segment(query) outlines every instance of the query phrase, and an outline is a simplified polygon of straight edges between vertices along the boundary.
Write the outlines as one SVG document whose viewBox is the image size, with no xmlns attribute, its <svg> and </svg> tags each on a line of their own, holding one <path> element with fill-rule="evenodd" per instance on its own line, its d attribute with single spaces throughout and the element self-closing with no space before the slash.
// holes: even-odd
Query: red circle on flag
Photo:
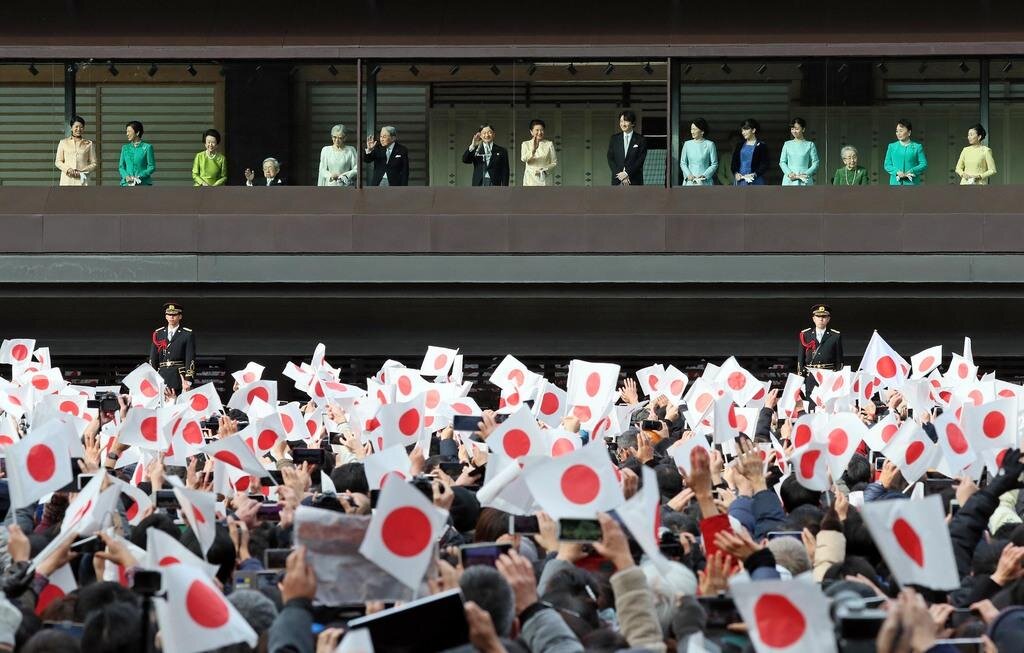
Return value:
<svg viewBox="0 0 1024 653">
<path fill-rule="evenodd" d="M 846 381 L 842 375 L 836 377 L 832 385 L 832 391 L 835 392 L 841 389 Z"/>
<path fill-rule="evenodd" d="M 38 444 L 30 448 L 26 460 L 26 466 L 30 476 L 35 481 L 41 483 L 46 481 L 53 477 L 56 470 L 56 461 L 53 450 L 49 446 L 42 444 Z"/>
<path fill-rule="evenodd" d="M 815 468 L 820 458 L 821 454 L 820 450 L 815 449 L 807 452 L 802 456 L 799 467 L 801 476 L 806 479 L 812 479 L 815 475 Z"/>
<path fill-rule="evenodd" d="M 59 411 L 76 416 L 80 415 L 79 414 L 79 409 L 77 403 L 73 401 L 63 401 L 59 406 Z"/>
<path fill-rule="evenodd" d="M 911 443 L 907 448 L 905 452 L 905 460 L 908 465 L 912 464 L 919 459 L 922 454 L 924 453 L 925 447 L 924 443 L 919 440 Z"/>
<path fill-rule="evenodd" d="M 1017 396 L 1012 390 L 1004 388 L 1004 389 L 999 391 L 998 394 L 999 397 L 1007 398 L 1011 398 Z"/>
<path fill-rule="evenodd" d="M 223 450 L 215 453 L 213 457 L 216 459 L 240 469 L 242 468 L 242 464 L 237 455 L 229 451 Z"/>
<path fill-rule="evenodd" d="M 193 411 L 200 412 L 205 411 L 209 406 L 209 400 L 204 394 L 194 394 L 190 400 L 190 406 Z"/>
<path fill-rule="evenodd" d="M 734 414 L 736 422 L 736 429 L 743 433 L 749 433 L 748 428 L 749 424 L 745 416 L 741 414 Z"/>
<path fill-rule="evenodd" d="M 978 406 L 982 404 L 984 400 L 981 390 L 975 389 L 968 394 L 968 398 L 972 400 L 974 406 Z"/>
<path fill-rule="evenodd" d="M 45 375 L 40 374 L 34 376 L 31 382 L 33 386 L 38 390 L 48 390 L 50 383 L 48 377 Z"/>
<path fill-rule="evenodd" d="M 203 443 L 203 438 L 201 428 L 197 422 L 193 421 L 186 425 L 183 431 L 183 437 L 186 443 L 197 445 Z"/>
<path fill-rule="evenodd" d="M 17 344 L 12 347 L 11 354 L 13 359 L 17 361 L 22 361 L 27 357 L 28 353 L 28 347 L 23 344 Z"/>
<path fill-rule="evenodd" d="M 247 401 L 249 404 L 253 403 L 254 399 L 258 398 L 265 402 L 269 402 L 269 392 L 266 387 L 260 386 L 250 391 L 247 396 Z"/>
<path fill-rule="evenodd" d="M 799 424 L 796 428 L 793 439 L 794 447 L 801 447 L 810 442 L 812 438 L 812 429 L 806 424 Z"/>
<path fill-rule="evenodd" d="M 292 418 L 287 414 L 281 413 L 281 418 L 283 426 L 286 432 L 291 432 L 294 426 L 294 422 Z"/>
<path fill-rule="evenodd" d="M 910 524 L 904 518 L 898 518 L 893 524 L 892 529 L 892 533 L 900 547 L 908 557 L 912 560 L 919 566 L 924 567 L 924 549 L 922 541 L 920 537 Z"/>
<path fill-rule="evenodd" d="M 997 466 L 1001 468 L 1006 455 L 1009 449 L 1007 448 L 1000 451 L 996 456 L 996 462 Z"/>
<path fill-rule="evenodd" d="M 921 373 L 927 372 L 934 366 L 935 362 L 935 356 L 929 355 L 919 361 L 918 370 Z"/>
<path fill-rule="evenodd" d="M 447 354 L 442 353 L 437 355 L 434 361 L 433 365 L 435 371 L 439 371 L 445 368 L 447 364 L 448 360 Z"/>
<path fill-rule="evenodd" d="M 676 379 L 671 382 L 670 387 L 670 393 L 677 396 L 681 395 L 685 387 L 683 379 Z"/>
<path fill-rule="evenodd" d="M 244 492 L 249 488 L 251 480 L 250 476 L 246 475 L 237 480 L 234 484 L 236 490 L 240 492 Z"/>
<path fill-rule="evenodd" d="M 426 393 L 425 402 L 426 407 L 430 409 L 435 409 L 440 402 L 440 393 L 436 389 L 432 389 Z"/>
<path fill-rule="evenodd" d="M 739 424 L 737 418 L 734 405 L 730 405 L 728 412 L 728 423 L 730 428 L 737 429 Z"/>
<path fill-rule="evenodd" d="M 880 376 L 887 379 L 895 376 L 897 369 L 895 362 L 891 356 L 885 355 L 878 359 L 876 363 L 876 370 Z"/>
<path fill-rule="evenodd" d="M 407 395 L 411 394 L 412 390 L 412 383 L 411 379 L 407 376 L 402 376 L 397 380 L 397 385 L 399 392 L 403 395 Z"/>
<path fill-rule="evenodd" d="M 734 371 L 727 378 L 727 383 L 731 389 L 736 391 L 741 390 L 745 387 L 747 381 L 745 376 L 742 372 Z"/>
<path fill-rule="evenodd" d="M 271 448 L 277 442 L 277 433 L 271 429 L 264 429 L 259 435 L 257 439 L 257 444 L 261 450 L 266 450 Z"/>
<path fill-rule="evenodd" d="M 139 503 L 135 500 L 130 507 L 126 509 L 125 516 L 130 521 L 134 519 L 138 515 L 139 511 Z"/>
<path fill-rule="evenodd" d="M 696 410 L 700 413 L 704 412 L 713 400 L 713 396 L 709 393 L 706 392 L 698 397 L 695 403 Z"/>
<path fill-rule="evenodd" d="M 230 614 L 226 602 L 220 593 L 202 581 L 196 580 L 191 583 L 186 594 L 185 605 L 189 616 L 200 626 L 211 629 L 223 627 L 230 620 Z"/>
<path fill-rule="evenodd" d="M 581 505 L 592 502 L 599 495 L 601 482 L 597 473 L 587 465 L 577 464 L 569 467 L 563 472 L 560 483 L 561 490 L 566 499 L 573 503 Z"/>
<path fill-rule="evenodd" d="M 243 383 L 248 384 L 256 381 L 256 377 L 255 373 L 251 372 L 243 372 L 242 379 Z"/>
<path fill-rule="evenodd" d="M 992 411 L 985 416 L 982 426 L 985 436 L 993 439 L 999 437 L 1005 429 L 1006 425 L 1006 420 L 1003 414 L 998 411 Z"/>
<path fill-rule="evenodd" d="M 583 405 L 573 406 L 573 415 L 581 422 L 586 423 L 591 419 L 592 415 L 591 409 L 587 406 Z"/>
<path fill-rule="evenodd" d="M 143 396 L 150 398 L 155 397 L 158 393 L 157 388 L 147 379 L 143 379 L 140 385 L 140 391 Z"/>
<path fill-rule="evenodd" d="M 194 505 L 192 507 L 192 512 L 194 517 L 199 524 L 205 524 L 206 520 L 201 511 Z"/>
<path fill-rule="evenodd" d="M 529 453 L 531 441 L 527 433 L 520 429 L 514 428 L 505 433 L 503 440 L 503 447 L 506 454 L 514 459 Z"/>
<path fill-rule="evenodd" d="M 402 557 L 411 557 L 420 554 L 430 543 L 432 535 L 432 528 L 428 517 L 419 509 L 407 505 L 396 509 L 386 516 L 381 526 L 380 534 L 383 545 L 393 554 Z"/>
<path fill-rule="evenodd" d="M 657 389 L 659 381 L 658 375 L 653 374 L 649 374 L 647 382 L 649 387 L 653 390 Z"/>
<path fill-rule="evenodd" d="M 518 387 L 524 384 L 525 380 L 525 376 L 523 371 L 519 369 L 512 369 L 507 375 L 507 379 L 511 381 Z"/>
<path fill-rule="evenodd" d="M 883 443 L 887 444 L 895 435 L 899 431 L 898 427 L 894 424 L 889 424 L 884 427 L 882 431 L 881 436 Z"/>
<path fill-rule="evenodd" d="M 588 376 L 585 383 L 585 392 L 591 397 L 595 397 L 600 389 L 601 381 L 599 373 L 595 372 L 591 372 Z"/>
<path fill-rule="evenodd" d="M 153 442 L 157 442 L 157 419 L 154 415 L 143 419 L 140 425 L 140 432 L 143 438 L 148 441 Z"/>
<path fill-rule="evenodd" d="M 552 457 L 557 457 L 571 452 L 575 450 L 575 446 L 572 440 L 562 437 L 555 441 L 552 447 L 551 453 Z"/>
<path fill-rule="evenodd" d="M 520 404 L 520 394 L 516 391 L 509 394 L 506 400 L 506 404 L 509 406 L 514 406 Z"/>
<path fill-rule="evenodd" d="M 472 410 L 470 406 L 464 403 L 459 402 L 452 405 L 453 412 L 460 415 L 472 415 Z"/>
<path fill-rule="evenodd" d="M 319 425 L 315 419 L 309 419 L 305 421 L 307 430 L 309 436 L 314 436 L 316 433 Z"/>
<path fill-rule="evenodd" d="M 784 648 L 792 646 L 804 636 L 807 626 L 806 620 L 802 611 L 798 608 L 784 595 L 771 593 L 766 593 L 757 599 L 754 605 L 753 611 L 759 637 L 765 645 L 776 648 Z"/>
<path fill-rule="evenodd" d="M 946 432 L 947 440 L 951 449 L 957 454 L 962 454 L 966 452 L 968 448 L 968 444 L 963 432 L 957 424 L 953 423 L 948 423 L 946 427 Z"/>
<path fill-rule="evenodd" d="M 14 443 L 13 439 L 7 435 L 0 435 L 0 446 L 8 446 Z"/>
<path fill-rule="evenodd" d="M 829 443 L 828 448 L 830 454 L 834 456 L 839 456 L 845 453 L 849 445 L 849 438 L 845 430 L 841 428 L 837 428 L 830 432 L 828 438 Z"/>
<path fill-rule="evenodd" d="M 171 556 L 163 556 L 158 562 L 158 566 L 168 566 L 176 564 L 180 564 L 180 560 L 178 558 Z"/>
<path fill-rule="evenodd" d="M 967 378 L 969 371 L 969 366 L 965 362 L 961 362 L 958 366 L 957 371 L 959 377 L 963 379 Z"/>
<path fill-rule="evenodd" d="M 377 394 L 378 403 L 382 405 L 387 404 L 387 398 L 382 389 L 378 389 Z"/>
<path fill-rule="evenodd" d="M 546 415 L 551 415 L 555 413 L 559 406 L 559 400 L 556 394 L 552 392 L 546 392 L 541 401 L 540 411 Z"/>
<path fill-rule="evenodd" d="M 420 430 L 420 415 L 417 409 L 413 408 L 408 410 L 402 414 L 398 421 L 398 427 L 401 433 L 407 437 L 412 436 Z"/>
</svg>

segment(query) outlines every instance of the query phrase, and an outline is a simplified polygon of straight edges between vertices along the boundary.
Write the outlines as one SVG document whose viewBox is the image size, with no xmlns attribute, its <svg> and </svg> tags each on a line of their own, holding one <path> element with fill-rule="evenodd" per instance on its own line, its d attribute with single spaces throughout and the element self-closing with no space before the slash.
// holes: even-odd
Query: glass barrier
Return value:
<svg viewBox="0 0 1024 653">
<path fill-rule="evenodd" d="M 0 64 L 0 148 L 6 155 L 0 159 L 0 185 L 16 186 L 55 186 L 64 175 L 65 181 L 70 181 L 55 164 L 59 141 L 70 134 L 70 126 L 64 123 L 64 68 L 63 64 Z"/>
</svg>

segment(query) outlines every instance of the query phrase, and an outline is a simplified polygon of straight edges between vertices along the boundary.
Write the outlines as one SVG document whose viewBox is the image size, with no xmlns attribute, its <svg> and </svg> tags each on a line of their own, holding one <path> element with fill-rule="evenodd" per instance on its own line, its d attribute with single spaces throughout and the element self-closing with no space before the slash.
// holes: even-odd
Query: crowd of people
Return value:
<svg viewBox="0 0 1024 653">
<path fill-rule="evenodd" d="M 821 163 L 815 143 L 806 138 L 807 122 L 798 116 L 790 121 L 791 139 L 785 142 L 777 162 L 760 136 L 760 123 L 751 117 L 738 126 L 742 138 L 733 151 L 730 170 L 735 186 L 764 185 L 769 170 L 776 164 L 782 173 L 782 185 L 802 186 L 815 185 Z M 609 139 L 608 161 L 612 185 L 642 185 L 647 146 L 643 135 L 636 131 L 636 113 L 626 109 L 618 115 L 619 131 Z M 381 128 L 378 138 L 368 137 L 362 160 L 373 167 L 367 174 L 368 186 L 406 186 L 409 180 L 409 150 L 397 141 L 397 128 L 389 125 Z M 922 144 L 912 140 L 912 121 L 903 118 L 896 123 L 895 140 L 887 146 L 883 167 L 892 186 L 919 185 L 929 165 Z M 715 185 L 719 166 L 717 146 L 708 138 L 710 127 L 703 117 L 690 123 L 690 137 L 680 149 L 679 164 L 683 186 Z M 506 148 L 496 144 L 494 127 L 487 122 L 479 127 L 461 160 L 474 166 L 472 186 L 508 186 L 510 165 Z M 55 165 L 61 171 L 60 186 L 86 185 L 99 162 L 95 144 L 84 138 L 85 120 L 76 115 L 70 122 L 71 135 L 58 143 Z M 342 123 L 331 127 L 331 144 L 321 149 L 317 186 L 353 186 L 357 182 L 359 157 L 354 146 L 346 144 L 347 130 Z M 545 138 L 545 121 L 536 118 L 529 123 L 530 138 L 521 144 L 521 160 L 524 165 L 522 186 L 553 186 L 558 159 L 554 142 Z M 144 126 L 137 120 L 125 124 L 128 141 L 122 148 L 118 166 L 121 186 L 151 185 L 156 168 L 152 144 L 143 140 Z M 978 123 L 967 130 L 967 146 L 963 148 L 954 170 L 962 185 L 985 184 L 997 172 L 992 151 L 984 143 L 987 133 Z M 227 160 L 219 150 L 221 134 L 211 128 L 202 134 L 203 149 L 194 159 L 192 175 L 195 186 L 221 186 L 227 183 Z M 858 150 L 851 144 L 840 149 L 842 164 L 831 178 L 835 186 L 869 185 L 868 171 L 858 163 Z M 285 185 L 279 160 L 269 156 L 263 163 L 264 180 L 255 185 Z M 246 186 L 254 186 L 255 174 L 249 167 L 245 171 Z"/>
<path fill-rule="evenodd" d="M 389 359 L 364 388 L 343 382 L 320 344 L 308 362 L 289 363 L 282 372 L 309 400 L 279 403 L 277 385 L 255 361 L 233 374 L 234 389 L 226 404 L 211 383 L 195 388 L 182 376 L 179 394 L 147 362 L 109 389 L 70 385 L 33 339 L 4 340 L 0 355 L 12 378 L 0 380 L 0 448 L 4 456 L 0 649 L 29 652 L 246 651 L 292 652 L 477 650 L 482 651 L 869 651 L 931 653 L 1024 650 L 1024 457 L 1019 446 L 1022 387 L 979 372 L 968 345 L 941 372 L 938 346 L 905 360 L 875 333 L 858 369 L 806 366 L 813 382 L 791 373 L 784 388 L 770 388 L 731 358 L 691 379 L 671 365 L 656 364 L 625 376 L 617 365 L 573 360 L 563 389 L 508 355 L 488 378 L 502 392 L 498 406 L 481 408 L 463 374 L 459 350 L 431 346 L 418 368 Z"/>
</svg>

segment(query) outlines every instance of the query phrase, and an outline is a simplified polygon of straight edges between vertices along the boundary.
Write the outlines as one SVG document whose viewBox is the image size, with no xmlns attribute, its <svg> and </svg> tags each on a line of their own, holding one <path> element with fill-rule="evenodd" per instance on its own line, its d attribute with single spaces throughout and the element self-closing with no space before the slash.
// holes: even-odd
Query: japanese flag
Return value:
<svg viewBox="0 0 1024 653">
<path fill-rule="evenodd" d="M 412 589 L 418 590 L 433 556 L 434 546 L 440 537 L 447 518 L 447 512 L 439 509 L 419 491 L 407 483 L 393 480 L 385 484 L 359 550 L 360 554 Z"/>
<path fill-rule="evenodd" d="M 729 584 L 730 591 L 757 653 L 835 653 L 837 648 L 832 620 L 829 613 L 830 602 L 817 584 L 802 579 L 751 581 L 734 579 Z"/>
<path fill-rule="evenodd" d="M 558 426 L 567 410 L 567 393 L 556 385 L 543 379 L 538 386 L 538 393 L 533 408 L 533 413 L 536 418 L 551 427 Z"/>
<path fill-rule="evenodd" d="M 912 379 L 924 378 L 941 364 L 942 356 L 942 346 L 938 345 L 924 350 L 916 354 L 911 357 Z"/>
<path fill-rule="evenodd" d="M 232 372 L 231 376 L 239 386 L 251 384 L 262 379 L 262 375 L 265 369 L 265 367 L 257 363 L 250 361 L 243 370 Z"/>
<path fill-rule="evenodd" d="M 667 450 L 667 454 L 671 455 L 677 467 L 682 468 L 688 476 L 691 472 L 691 463 L 690 456 L 693 449 L 698 447 L 706 450 L 710 457 L 711 451 L 711 446 L 705 436 L 694 434 L 686 439 L 680 439 Z"/>
<path fill-rule="evenodd" d="M 261 381 L 263 380 L 242 386 L 234 393 L 229 401 L 228 407 L 240 410 L 247 413 L 251 404 L 257 399 L 261 400 L 272 406 L 276 406 L 277 400 L 277 381 Z"/>
<path fill-rule="evenodd" d="M 788 374 L 786 383 L 782 392 L 779 398 L 778 409 L 780 417 L 795 417 L 798 406 L 799 407 L 804 387 L 804 379 L 794 374 Z"/>
<path fill-rule="evenodd" d="M 390 367 L 385 369 L 385 384 L 395 386 L 395 394 L 394 401 L 399 402 L 405 402 L 409 401 L 427 390 L 428 384 L 417 371 L 402 367 Z"/>
<path fill-rule="evenodd" d="M 23 385 L 29 388 L 35 397 L 39 397 L 58 393 L 67 385 L 63 378 L 59 368 L 49 368 L 47 369 L 28 373 L 23 376 Z"/>
<path fill-rule="evenodd" d="M 714 440 L 715 444 L 730 442 L 740 435 L 739 422 L 737 417 L 735 404 L 730 396 L 726 396 L 715 401 L 713 417 L 714 433 Z"/>
<path fill-rule="evenodd" d="M 259 639 L 258 635 L 202 570 L 183 564 L 161 567 L 163 598 L 155 601 L 157 620 L 164 650 L 179 653 L 197 653 L 240 643 L 255 647 Z"/>
<path fill-rule="evenodd" d="M 245 492 L 249 491 L 252 480 L 252 476 L 246 472 L 235 467 L 224 463 L 219 460 L 214 460 L 213 471 L 213 488 L 214 492 L 226 496 L 231 496 L 238 492 Z"/>
<path fill-rule="evenodd" d="M 890 442 L 883 450 L 885 456 L 899 467 L 901 474 L 908 484 L 913 484 L 931 467 L 937 453 L 936 447 L 921 427 L 915 422 L 907 419 Z"/>
<path fill-rule="evenodd" d="M 143 514 L 147 509 L 153 505 L 149 495 L 136 486 L 111 476 L 112 481 L 120 488 L 120 492 L 126 495 L 131 499 L 131 503 L 125 511 L 125 515 L 128 520 L 130 525 L 137 525 L 143 518 Z"/>
<path fill-rule="evenodd" d="M 33 339 L 5 339 L 0 346 L 0 364 L 16 364 L 25 363 L 31 360 L 31 355 L 34 350 L 36 341 Z"/>
<path fill-rule="evenodd" d="M 277 411 L 285 432 L 285 439 L 293 441 L 303 439 L 304 435 L 303 430 L 303 417 L 298 402 L 291 402 L 291 403 L 278 407 Z"/>
<path fill-rule="evenodd" d="M 478 416 L 482 415 L 482 410 L 475 400 L 469 397 L 455 397 L 444 401 L 440 413 L 449 419 L 455 415 L 474 416 Z"/>
<path fill-rule="evenodd" d="M 236 468 L 257 476 L 270 476 L 251 449 L 247 446 L 241 433 L 238 433 L 208 444 L 203 447 L 203 451 L 213 458 Z"/>
<path fill-rule="evenodd" d="M 178 540 L 157 528 L 150 528 L 145 530 L 147 535 L 146 550 L 146 555 L 143 561 L 144 566 L 152 569 L 156 569 L 180 564 L 203 570 L 210 580 L 215 579 L 220 566 L 207 562 L 193 553 Z"/>
<path fill-rule="evenodd" d="M 526 389 L 522 388 L 509 386 L 501 390 L 498 407 L 500 412 L 509 414 L 520 407 L 523 401 L 528 398 L 523 395 Z"/>
<path fill-rule="evenodd" d="M 894 350 L 884 341 L 877 331 L 874 331 L 863 356 L 859 369 L 868 372 L 881 380 L 881 387 L 895 387 L 900 385 L 907 376 L 910 370 L 910 365 Z"/>
<path fill-rule="evenodd" d="M 34 429 L 28 436 L 8 447 L 5 452 L 9 491 L 11 495 L 11 507 L 16 509 L 28 506 L 42 497 L 67 485 L 72 481 L 71 459 L 67 441 L 60 429 Z"/>
<path fill-rule="evenodd" d="M 546 436 L 549 440 L 550 444 L 550 457 L 557 457 L 578 450 L 583 446 L 582 439 L 577 435 L 559 428 L 557 429 L 551 429 L 546 432 Z"/>
<path fill-rule="evenodd" d="M 951 412 L 944 412 L 933 422 L 945 466 L 944 471 L 951 477 L 958 475 L 963 469 L 977 460 L 977 454 L 970 445 L 965 433 L 959 422 Z"/>
<path fill-rule="evenodd" d="M 915 584 L 937 590 L 951 590 L 961 587 L 940 495 L 931 495 L 919 500 L 894 500 L 867 502 L 861 509 L 865 523 L 887 566 L 901 585 Z"/>
<path fill-rule="evenodd" d="M 380 451 L 390 446 L 397 444 L 408 446 L 416 444 L 425 428 L 425 413 L 424 396 L 420 395 L 411 401 L 393 403 L 382 406 L 376 416 L 379 426 L 372 432 L 375 450 Z"/>
<path fill-rule="evenodd" d="M 121 381 L 127 388 L 131 397 L 132 405 L 139 405 L 149 408 L 156 408 L 162 402 L 163 383 L 162 379 L 153 367 L 147 363 L 143 363 L 136 368 Z"/>
<path fill-rule="evenodd" d="M 458 349 L 451 349 L 434 346 L 429 346 L 421 364 L 420 371 L 424 376 L 433 377 L 446 377 L 454 362 L 455 357 L 458 353 Z"/>
<path fill-rule="evenodd" d="M 977 378 L 978 367 L 963 357 L 953 352 L 951 362 L 943 378 L 944 384 L 948 387 L 954 387 L 975 381 Z"/>
<path fill-rule="evenodd" d="M 536 501 L 554 518 L 595 518 L 597 513 L 614 509 L 623 502 L 624 498 L 604 442 L 596 440 L 578 450 L 555 458 L 544 459 L 527 466 L 523 473 L 525 482 Z"/>
<path fill-rule="evenodd" d="M 216 518 L 215 514 L 216 498 L 214 494 L 190 489 L 183 487 L 175 487 L 173 490 L 181 508 L 179 512 L 196 535 L 201 550 L 206 554 L 215 540 L 216 528 Z"/>
<path fill-rule="evenodd" d="M 394 445 L 368 456 L 363 461 L 364 469 L 369 489 L 374 490 L 380 489 L 391 475 L 404 481 L 410 478 L 411 462 L 404 446 Z"/>
<path fill-rule="evenodd" d="M 56 406 L 58 411 L 77 418 L 83 418 L 91 421 L 94 417 L 91 411 L 87 408 L 88 398 L 79 394 L 71 395 L 62 394 L 53 398 L 56 402 Z"/>
<path fill-rule="evenodd" d="M 488 436 L 486 443 L 492 451 L 498 451 L 513 459 L 518 459 L 525 456 L 545 455 L 549 453 L 549 441 L 545 433 L 541 431 L 529 410 L 524 406 L 513 413 Z"/>
<path fill-rule="evenodd" d="M 638 386 L 645 396 L 654 397 L 656 392 L 660 390 L 665 382 L 666 370 L 664 365 L 660 364 L 655 364 L 642 369 L 636 372 L 636 377 L 638 381 Z"/>
<path fill-rule="evenodd" d="M 133 407 L 128 411 L 127 416 L 118 433 L 118 442 L 125 445 L 132 445 L 147 449 L 158 451 L 166 450 L 168 443 L 167 438 L 160 428 L 157 410 L 143 407 Z"/>
<path fill-rule="evenodd" d="M 510 388 L 516 389 L 533 385 L 540 379 L 539 375 L 529 371 L 527 367 L 512 355 L 506 355 L 489 378 L 490 382 L 502 389 Z"/>
<path fill-rule="evenodd" d="M 48 583 L 40 592 L 36 602 L 35 615 L 40 616 L 53 601 L 64 597 L 78 588 L 76 580 L 69 563 L 65 563 L 47 578 Z"/>
<path fill-rule="evenodd" d="M 845 412 L 829 416 L 826 430 L 827 446 L 830 470 L 833 478 L 838 479 L 844 472 L 850 460 L 867 434 L 867 428 L 855 413 Z"/>
<path fill-rule="evenodd" d="M 683 372 L 672 365 L 668 365 L 666 369 L 660 386 L 653 398 L 662 395 L 666 396 L 670 402 L 677 404 L 681 401 L 689 381 L 689 377 Z"/>
<path fill-rule="evenodd" d="M 882 451 L 895 436 L 899 429 L 899 424 L 894 414 L 889 414 L 869 429 L 864 438 L 869 448 L 873 451 Z"/>
<path fill-rule="evenodd" d="M 77 532 L 90 533 L 100 530 L 107 526 L 104 522 L 109 520 L 111 513 L 115 511 L 116 504 L 120 497 L 121 488 L 112 483 L 106 490 L 101 492 L 101 487 L 106 476 L 106 472 L 100 472 L 93 477 L 82 491 L 78 493 L 65 512 L 60 531 L 66 533 L 73 530 Z"/>
<path fill-rule="evenodd" d="M 661 522 L 660 494 L 658 488 L 657 475 L 651 467 L 642 466 L 642 486 L 635 495 L 621 505 L 616 512 L 631 534 L 647 556 L 658 568 L 665 568 L 667 560 L 660 551 L 658 530 Z"/>
<path fill-rule="evenodd" d="M 211 382 L 190 390 L 180 396 L 178 402 L 188 407 L 191 411 L 197 415 L 205 417 L 217 412 L 221 409 L 222 403 L 215 387 L 213 383 Z"/>
<path fill-rule="evenodd" d="M 574 406 L 581 405 L 587 406 L 593 409 L 604 405 L 610 397 L 615 395 L 620 366 L 616 364 L 602 363 L 593 363 L 581 360 L 571 360 L 569 368 L 567 382 L 567 389 L 570 404 Z"/>
<path fill-rule="evenodd" d="M 963 407 L 962 424 L 967 435 L 978 450 L 984 450 L 1018 446 L 1019 439 L 1018 426 L 1018 402 L 1015 398 L 1002 398 L 977 406 L 967 405 Z"/>
<path fill-rule="evenodd" d="M 758 394 L 764 392 L 764 386 L 748 371 L 741 366 L 733 356 L 726 360 L 718 371 L 717 382 L 731 394 L 735 403 L 740 406 L 744 406 Z"/>
<path fill-rule="evenodd" d="M 252 441 L 253 445 L 252 449 L 259 454 L 270 451 L 277 442 L 282 439 L 287 439 L 287 434 L 280 414 L 275 411 L 269 415 L 255 419 L 252 423 Z"/>
<path fill-rule="evenodd" d="M 724 391 L 703 378 L 699 378 L 691 385 L 686 397 L 687 412 L 696 418 L 691 421 L 688 416 L 688 420 L 692 426 L 699 421 L 699 418 L 709 411 L 717 399 L 725 395 Z"/>
<path fill-rule="evenodd" d="M 21 439 L 17 423 L 14 417 L 5 413 L 0 415 L 0 451 L 13 444 Z"/>
<path fill-rule="evenodd" d="M 794 452 L 789 461 L 798 483 L 802 486 L 813 491 L 825 491 L 832 485 L 829 478 L 829 461 L 826 445 L 817 442 L 813 442 Z"/>
<path fill-rule="evenodd" d="M 204 443 L 204 438 L 201 423 L 197 417 L 181 417 L 176 420 L 172 427 L 171 436 L 172 445 L 176 440 L 179 444 L 180 453 L 185 453 L 188 455 L 194 455 L 199 452 Z"/>
</svg>

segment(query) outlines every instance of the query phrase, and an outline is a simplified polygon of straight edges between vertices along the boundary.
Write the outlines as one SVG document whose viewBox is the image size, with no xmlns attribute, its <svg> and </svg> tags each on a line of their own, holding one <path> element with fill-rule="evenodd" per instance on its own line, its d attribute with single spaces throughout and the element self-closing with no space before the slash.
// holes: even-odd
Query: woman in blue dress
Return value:
<svg viewBox="0 0 1024 653">
<path fill-rule="evenodd" d="M 769 155 L 767 146 L 758 139 L 759 125 L 757 120 L 750 118 L 741 123 L 740 129 L 743 140 L 734 151 L 732 159 L 732 169 L 735 185 L 739 186 L 754 185 L 765 185 L 764 176 L 769 167 Z"/>
<path fill-rule="evenodd" d="M 815 144 L 805 138 L 806 132 L 806 121 L 798 117 L 792 120 L 790 124 L 790 131 L 793 138 L 783 145 L 780 161 L 780 167 L 783 173 L 782 185 L 813 185 L 815 181 L 815 175 L 819 166 L 819 159 Z"/>
<path fill-rule="evenodd" d="M 696 118 L 690 126 L 691 140 L 686 141 L 683 146 L 680 157 L 680 167 L 683 177 L 683 185 L 689 186 L 702 185 L 712 185 L 718 166 L 717 148 L 714 143 L 704 138 L 709 130 L 707 122 L 702 118 Z"/>
</svg>

